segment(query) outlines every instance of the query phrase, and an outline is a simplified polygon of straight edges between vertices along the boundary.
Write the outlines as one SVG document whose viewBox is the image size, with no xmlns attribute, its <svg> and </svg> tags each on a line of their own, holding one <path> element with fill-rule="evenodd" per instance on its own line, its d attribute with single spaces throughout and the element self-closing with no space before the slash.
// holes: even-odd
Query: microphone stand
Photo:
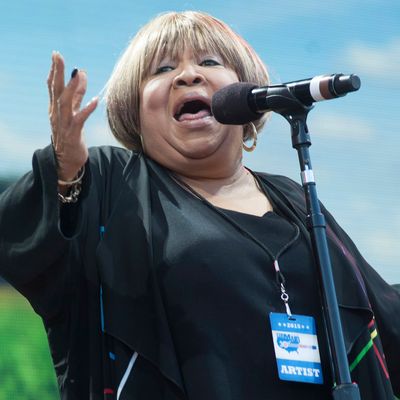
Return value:
<svg viewBox="0 0 400 400">
<path fill-rule="evenodd" d="M 289 123 L 291 127 L 292 147 L 297 150 L 301 173 L 302 184 L 304 189 L 307 209 L 307 227 L 311 234 L 313 251 L 315 259 L 319 268 L 322 285 L 322 289 L 325 306 L 324 312 L 331 352 L 333 360 L 335 383 L 332 394 L 334 400 L 360 400 L 360 392 L 356 383 L 352 383 L 344 340 L 338 305 L 334 283 L 330 256 L 327 241 L 325 219 L 319 204 L 309 151 L 311 141 L 306 122 L 307 116 L 313 106 L 304 104 L 298 100 L 288 91 L 275 95 L 267 96 L 266 101 L 271 109 L 283 116 Z"/>
</svg>

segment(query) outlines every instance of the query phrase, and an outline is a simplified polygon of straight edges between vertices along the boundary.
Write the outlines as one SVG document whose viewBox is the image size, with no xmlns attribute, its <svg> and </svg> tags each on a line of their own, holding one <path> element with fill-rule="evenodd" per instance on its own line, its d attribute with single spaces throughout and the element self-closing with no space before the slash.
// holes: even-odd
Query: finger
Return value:
<svg viewBox="0 0 400 400">
<path fill-rule="evenodd" d="M 96 108 L 98 104 L 98 97 L 93 97 L 86 105 L 86 106 L 81 109 L 74 117 L 74 122 L 73 120 L 74 128 L 73 132 L 79 132 L 81 131 L 84 124 L 88 118 L 93 112 Z"/>
<path fill-rule="evenodd" d="M 53 79 L 54 77 L 55 64 L 54 57 L 55 53 L 53 50 L 52 57 L 52 61 L 51 66 L 47 80 L 47 85 L 49 93 L 49 114 L 51 114 L 53 93 L 52 86 Z"/>
<path fill-rule="evenodd" d="M 87 76 L 85 72 L 83 71 L 78 71 L 79 79 L 79 81 L 72 98 L 72 109 L 74 114 L 75 114 L 80 111 L 79 110 L 81 106 L 82 100 L 86 92 L 87 86 Z"/>
<path fill-rule="evenodd" d="M 71 122 L 73 114 L 73 100 L 75 95 L 77 91 L 84 92 L 81 94 L 82 98 L 86 90 L 86 80 L 85 75 L 81 73 L 74 69 L 71 78 L 60 97 L 58 100 L 58 104 L 59 120 L 62 127 L 67 127 Z M 82 83 L 79 81 L 84 80 Z"/>
<path fill-rule="evenodd" d="M 54 142 L 57 144 L 58 140 L 57 139 L 59 129 L 58 124 L 59 119 L 58 100 L 62 93 L 64 89 L 64 62 L 63 58 L 59 52 L 55 52 L 53 55 L 54 63 L 54 70 L 52 75 L 51 92 L 50 120 L 51 124 Z"/>
<path fill-rule="evenodd" d="M 62 55 L 58 52 L 56 52 L 54 56 L 55 58 L 55 67 L 53 77 L 53 100 L 56 101 L 61 95 L 64 89 L 65 84 L 64 81 L 64 72 L 65 66 L 64 61 Z"/>
</svg>

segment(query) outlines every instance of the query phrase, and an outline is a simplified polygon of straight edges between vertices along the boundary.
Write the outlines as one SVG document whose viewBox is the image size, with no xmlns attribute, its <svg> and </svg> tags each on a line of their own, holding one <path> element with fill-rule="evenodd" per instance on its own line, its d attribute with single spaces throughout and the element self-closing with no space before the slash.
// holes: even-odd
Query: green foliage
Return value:
<svg viewBox="0 0 400 400">
<path fill-rule="evenodd" d="M 0 400 L 18 399 L 23 400 L 54 400 L 59 398 L 54 370 L 53 369 L 44 328 L 41 319 L 37 316 L 24 298 L 8 286 L 0 285 Z"/>
</svg>

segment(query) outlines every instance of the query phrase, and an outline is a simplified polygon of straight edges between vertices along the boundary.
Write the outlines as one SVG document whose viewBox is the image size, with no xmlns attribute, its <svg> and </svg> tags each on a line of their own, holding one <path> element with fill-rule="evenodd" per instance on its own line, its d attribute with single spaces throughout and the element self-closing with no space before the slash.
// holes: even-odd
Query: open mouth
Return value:
<svg viewBox="0 0 400 400">
<path fill-rule="evenodd" d="M 181 121 L 198 119 L 207 117 L 212 115 L 211 109 L 208 104 L 201 100 L 195 100 L 186 102 L 180 107 L 178 111 L 174 116 L 177 121 Z"/>
</svg>

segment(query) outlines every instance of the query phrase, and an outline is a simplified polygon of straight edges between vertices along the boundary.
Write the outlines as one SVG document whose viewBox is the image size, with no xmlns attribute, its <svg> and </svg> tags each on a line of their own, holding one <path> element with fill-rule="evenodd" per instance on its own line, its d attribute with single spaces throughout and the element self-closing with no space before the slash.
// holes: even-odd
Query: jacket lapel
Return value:
<svg viewBox="0 0 400 400">
<path fill-rule="evenodd" d="M 182 380 L 171 336 L 169 330 L 166 315 L 154 271 L 152 267 L 150 189 L 148 172 L 145 157 L 130 158 L 124 173 L 124 182 L 119 196 L 115 203 L 109 207 L 110 216 L 106 224 L 104 236 L 97 249 L 97 262 L 102 286 L 104 318 L 104 329 L 106 333 L 121 341 L 157 366 L 162 374 L 184 392 Z"/>
</svg>

